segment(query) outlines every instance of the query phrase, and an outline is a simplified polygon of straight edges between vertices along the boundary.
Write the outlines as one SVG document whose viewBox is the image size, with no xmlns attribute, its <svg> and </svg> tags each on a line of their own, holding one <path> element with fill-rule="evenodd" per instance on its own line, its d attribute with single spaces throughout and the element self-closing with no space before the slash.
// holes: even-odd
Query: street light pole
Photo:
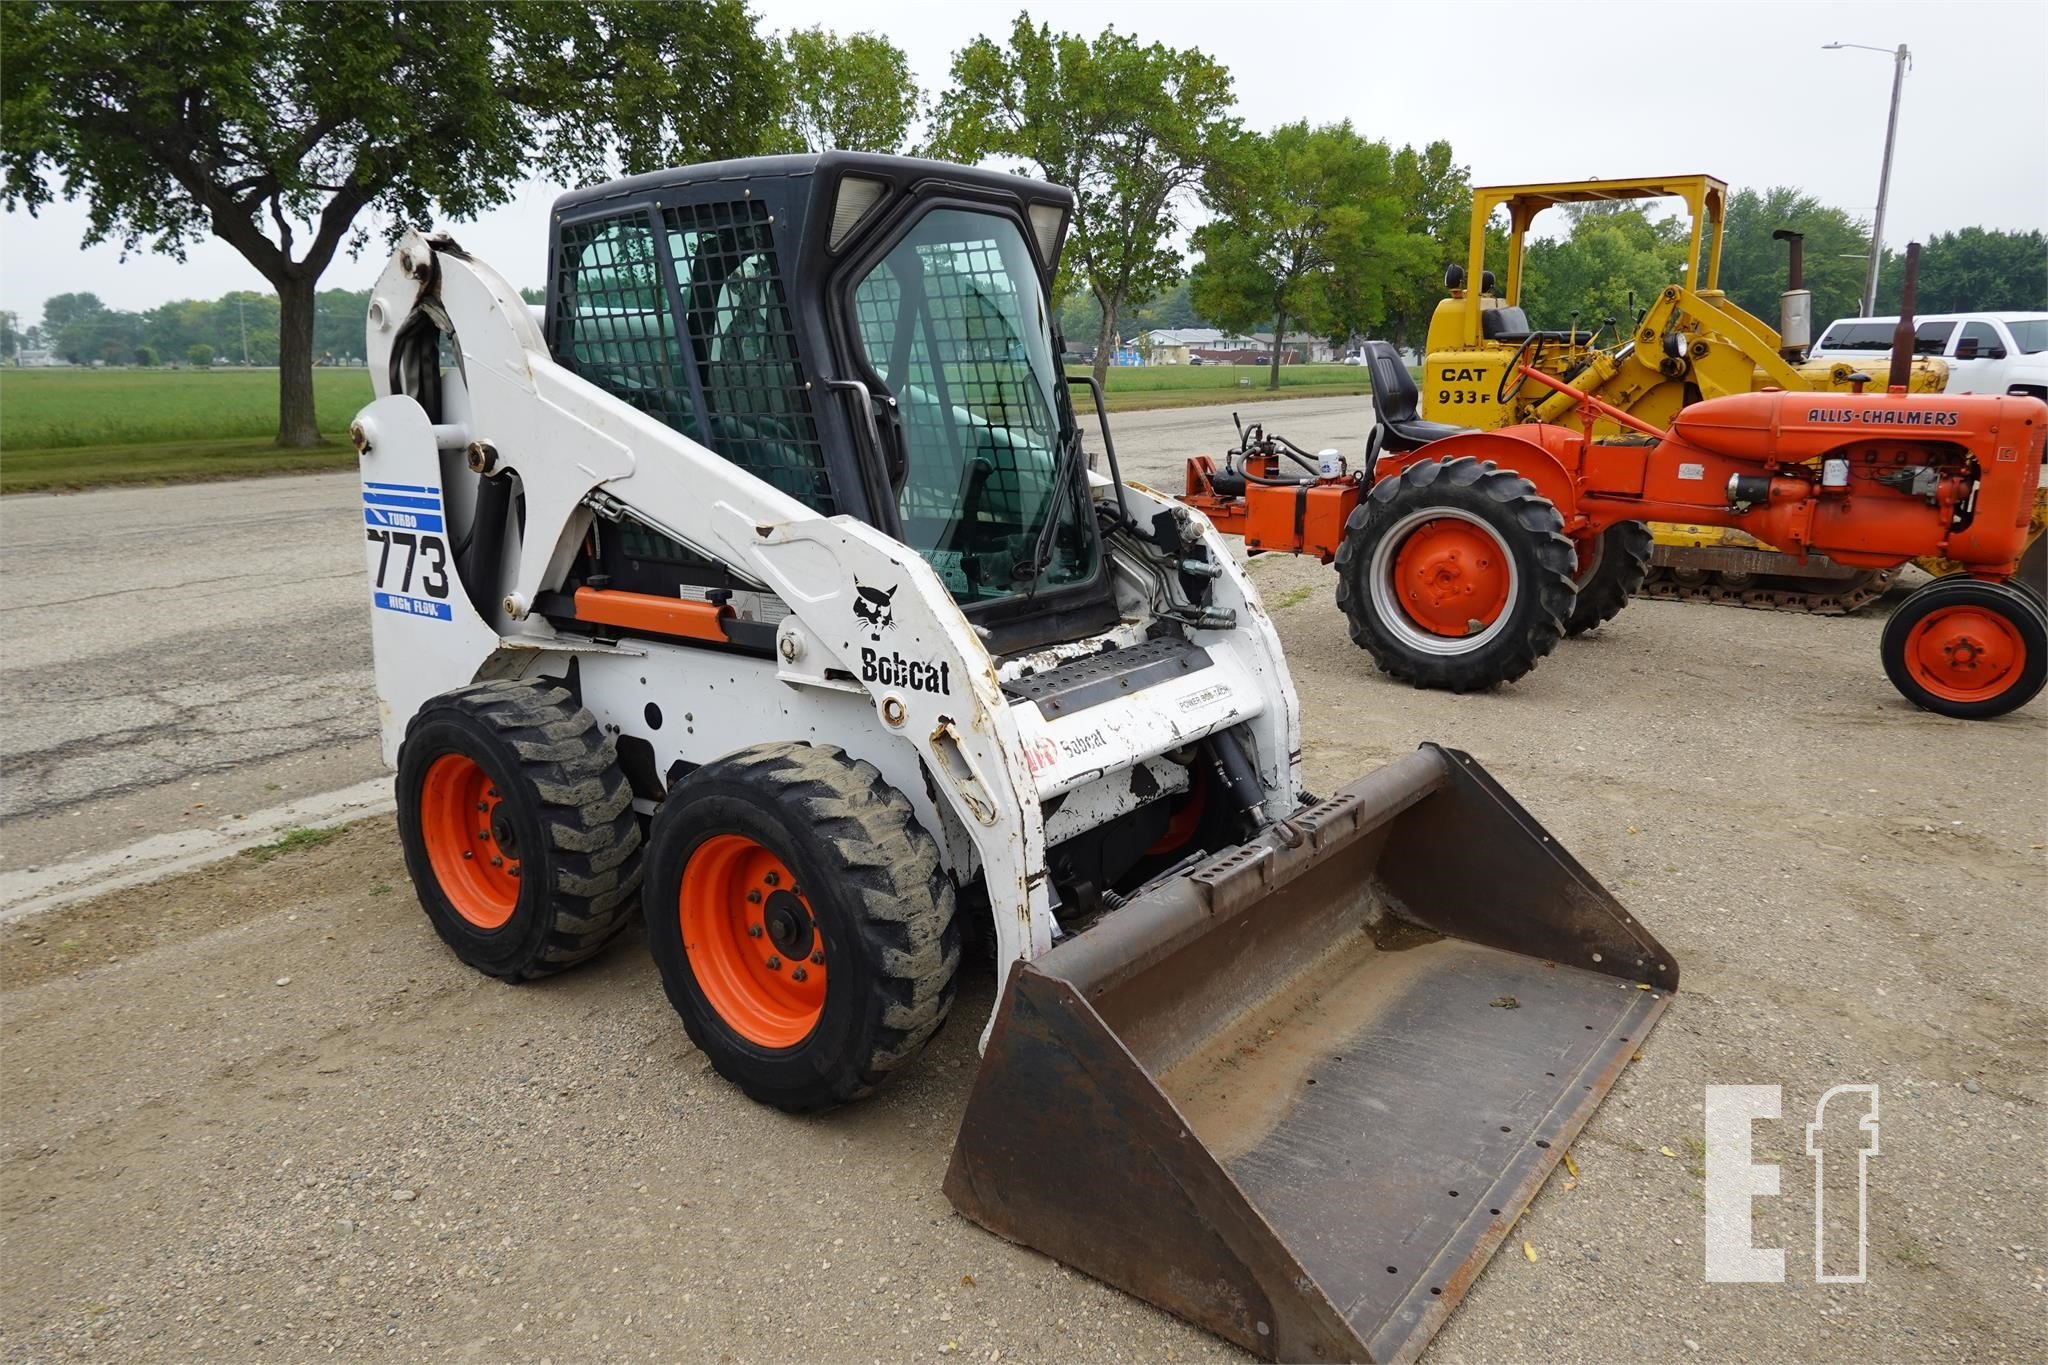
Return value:
<svg viewBox="0 0 2048 1365">
<path fill-rule="evenodd" d="M 1875 314 L 1877 289 L 1882 260 L 1883 231 L 1903 77 L 1910 64 L 1910 51 L 1902 42 L 1892 51 L 1895 67 L 1877 198 L 1873 220 L 1871 245 L 1862 310 L 1864 317 Z M 1853 48 L 1883 52 L 1889 50 L 1861 44 L 1829 43 L 1822 50 Z"/>
</svg>

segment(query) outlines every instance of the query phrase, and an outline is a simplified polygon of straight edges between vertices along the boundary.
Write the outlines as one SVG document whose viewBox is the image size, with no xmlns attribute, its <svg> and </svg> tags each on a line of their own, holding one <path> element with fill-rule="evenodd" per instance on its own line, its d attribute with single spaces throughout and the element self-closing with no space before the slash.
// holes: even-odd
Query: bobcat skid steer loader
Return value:
<svg viewBox="0 0 2048 1365">
<path fill-rule="evenodd" d="M 1431 745 L 1318 800 L 1302 793 L 1297 699 L 1270 618 L 1204 517 L 1149 489 L 1110 478 L 1089 473 L 1047 300 L 1073 196 L 1048 184 L 934 162 L 829 154 L 720 163 L 643 176 L 564 196 L 553 211 L 546 314 L 538 321 L 505 279 L 445 238 L 406 235 L 373 290 L 367 347 L 378 396 L 356 419 L 379 700 L 409 873 L 439 935 L 476 969 L 517 982 L 589 959 L 637 908 L 682 1025 L 723 1075 L 757 1101 L 804 1112 L 859 1098 L 912 1059 L 953 1004 L 964 920 L 986 925 L 1001 989 L 946 1186 L 964 1214 L 1270 1357 L 1412 1357 L 1451 1310 L 1670 999 L 1678 968 L 1656 941 L 1465 754 Z"/>
</svg>

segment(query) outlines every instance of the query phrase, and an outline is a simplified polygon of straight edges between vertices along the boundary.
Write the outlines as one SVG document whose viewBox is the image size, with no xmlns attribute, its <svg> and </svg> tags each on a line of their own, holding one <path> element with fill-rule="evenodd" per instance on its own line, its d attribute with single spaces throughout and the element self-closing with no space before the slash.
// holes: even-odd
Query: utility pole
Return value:
<svg viewBox="0 0 2048 1365">
<path fill-rule="evenodd" d="M 1901 43 L 1892 51 L 1895 67 L 1877 198 L 1874 213 L 1870 254 L 1868 263 L 1862 311 L 1865 317 L 1875 314 L 1877 290 L 1882 261 L 1883 232 L 1898 115 L 1904 74 L 1910 65 L 1911 55 L 1906 44 Z M 1884 53 L 1887 49 L 1852 43 L 1829 43 L 1822 50 L 1854 48 Z"/>
</svg>

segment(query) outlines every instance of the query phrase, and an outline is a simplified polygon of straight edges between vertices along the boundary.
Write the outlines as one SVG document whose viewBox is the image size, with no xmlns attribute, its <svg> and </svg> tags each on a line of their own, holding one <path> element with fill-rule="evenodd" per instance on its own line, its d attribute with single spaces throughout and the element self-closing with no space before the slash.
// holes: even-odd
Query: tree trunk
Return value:
<svg viewBox="0 0 2048 1365">
<path fill-rule="evenodd" d="M 1280 369 L 1287 317 L 1283 306 L 1276 308 L 1275 334 L 1270 359 L 1269 390 L 1276 391 L 1281 387 Z"/>
<path fill-rule="evenodd" d="M 1098 332 L 1096 352 L 1092 372 L 1097 384 L 1103 386 L 1106 394 L 1106 375 L 1112 353 L 1117 345 L 1116 325 L 1121 299 L 1117 298 L 1103 300 L 1097 297 L 1102 306 L 1102 319 Z"/>
<path fill-rule="evenodd" d="M 312 371 L 312 354 L 317 273 L 275 281 L 280 304 L 279 349 L 280 416 L 277 443 L 281 447 L 306 447 L 321 444 L 322 438 L 317 423 Z"/>
</svg>

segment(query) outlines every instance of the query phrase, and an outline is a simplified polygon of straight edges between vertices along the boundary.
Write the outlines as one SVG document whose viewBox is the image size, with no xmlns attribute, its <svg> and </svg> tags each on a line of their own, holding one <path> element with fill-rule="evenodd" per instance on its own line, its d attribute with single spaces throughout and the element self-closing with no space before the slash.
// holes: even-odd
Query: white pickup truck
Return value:
<svg viewBox="0 0 2048 1365">
<path fill-rule="evenodd" d="M 2024 393 L 2048 400 L 2048 312 L 1971 313 L 1920 315 L 1915 324 L 1915 354 L 1942 357 L 1950 370 L 1945 391 L 1987 394 Z M 1831 323 L 1810 352 L 1811 359 L 1855 359 L 1869 354 L 1876 365 L 1890 349 L 1898 317 L 1845 318 Z"/>
</svg>

